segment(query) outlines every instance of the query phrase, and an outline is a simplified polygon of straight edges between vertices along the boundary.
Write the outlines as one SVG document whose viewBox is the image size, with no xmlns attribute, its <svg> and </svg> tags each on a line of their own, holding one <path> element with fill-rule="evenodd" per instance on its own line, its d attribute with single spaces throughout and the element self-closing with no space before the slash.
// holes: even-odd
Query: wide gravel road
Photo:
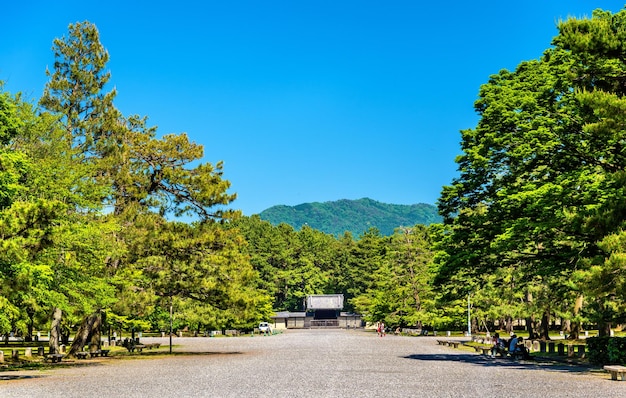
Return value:
<svg viewBox="0 0 626 398">
<path fill-rule="evenodd" d="M 506 359 L 490 359 L 472 352 L 437 345 L 435 338 L 389 336 L 381 338 L 374 333 L 356 330 L 290 330 L 278 335 L 232 338 L 174 338 L 174 356 L 154 356 L 148 351 L 131 359 L 106 358 L 97 360 L 80 361 L 81 366 L 54 369 L 44 372 L 28 371 L 0 373 L 0 397 L 299 397 L 508 397 L 626 397 L 626 381 L 613 381 L 602 371 L 574 366 L 537 361 L 514 361 Z M 167 343 L 168 339 L 147 339 L 143 341 Z"/>
</svg>

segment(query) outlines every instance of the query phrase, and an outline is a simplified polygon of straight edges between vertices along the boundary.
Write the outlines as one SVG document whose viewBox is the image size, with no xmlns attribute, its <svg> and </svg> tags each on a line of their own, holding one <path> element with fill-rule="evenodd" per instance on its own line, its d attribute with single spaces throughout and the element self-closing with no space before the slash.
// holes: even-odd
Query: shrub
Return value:
<svg viewBox="0 0 626 398">
<path fill-rule="evenodd" d="M 614 337 L 595 337 L 587 339 L 587 345 L 589 353 L 589 361 L 596 364 L 622 364 L 626 363 L 626 338 Z"/>
</svg>

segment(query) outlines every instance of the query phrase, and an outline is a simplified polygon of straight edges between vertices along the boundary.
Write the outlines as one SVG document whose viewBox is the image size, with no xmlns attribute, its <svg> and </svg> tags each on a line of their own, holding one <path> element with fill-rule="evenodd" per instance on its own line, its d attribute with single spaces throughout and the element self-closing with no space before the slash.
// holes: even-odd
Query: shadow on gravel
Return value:
<svg viewBox="0 0 626 398">
<path fill-rule="evenodd" d="M 34 379 L 42 377 L 43 376 L 23 375 L 0 375 L 0 381 L 13 380 L 30 379 Z"/>
<path fill-rule="evenodd" d="M 204 352 L 198 351 L 174 351 L 170 353 L 166 351 L 149 351 L 147 352 L 126 354 L 122 355 L 117 355 L 114 357 L 123 358 L 135 358 L 137 359 L 153 357 L 157 357 L 164 358 L 162 357 L 183 356 L 196 356 L 219 355 L 241 355 L 245 352 L 224 352 L 208 351 Z"/>
<path fill-rule="evenodd" d="M 525 360 L 516 360 L 505 358 L 489 358 L 484 356 L 469 354 L 412 354 L 403 358 L 424 361 L 441 361 L 462 362 L 479 366 L 490 367 L 500 367 L 530 370 L 556 371 L 560 372 L 581 373 L 589 373 L 600 370 L 592 367 L 579 364 L 575 364 L 565 363 L 541 359 Z"/>
</svg>

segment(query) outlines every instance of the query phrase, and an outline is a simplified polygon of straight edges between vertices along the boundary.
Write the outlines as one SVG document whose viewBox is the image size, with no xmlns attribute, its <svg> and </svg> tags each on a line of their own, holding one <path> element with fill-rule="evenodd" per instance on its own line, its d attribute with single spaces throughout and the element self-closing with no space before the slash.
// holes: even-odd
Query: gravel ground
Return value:
<svg viewBox="0 0 626 398">
<path fill-rule="evenodd" d="M 613 381 L 602 371 L 564 364 L 533 361 L 514 361 L 506 359 L 492 359 L 467 351 L 437 345 L 435 338 L 389 336 L 381 338 L 370 332 L 337 330 L 289 330 L 282 334 L 266 337 L 214 338 L 174 338 L 174 356 L 150 357 L 150 350 L 134 359 L 105 358 L 80 362 L 82 366 L 55 369 L 43 372 L 25 371 L 0 373 L 0 397 L 243 397 L 355 397 L 411 396 L 432 397 L 577 397 L 626 397 L 626 382 Z M 143 342 L 160 342 L 166 345 L 169 339 L 145 338 Z"/>
</svg>

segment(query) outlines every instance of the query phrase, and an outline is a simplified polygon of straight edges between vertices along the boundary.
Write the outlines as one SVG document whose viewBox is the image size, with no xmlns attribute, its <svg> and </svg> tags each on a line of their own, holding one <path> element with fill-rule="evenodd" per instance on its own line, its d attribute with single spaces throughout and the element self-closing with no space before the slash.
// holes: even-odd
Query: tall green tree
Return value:
<svg viewBox="0 0 626 398">
<path fill-rule="evenodd" d="M 222 178 L 222 164 L 197 164 L 203 155 L 202 147 L 188 140 L 185 134 L 172 134 L 157 138 L 156 129 L 147 126 L 147 118 L 136 116 L 125 117 L 114 107 L 115 90 L 107 90 L 110 74 L 105 68 L 110 57 L 100 42 L 98 29 L 88 21 L 69 25 L 69 35 L 55 40 L 53 48 L 55 55 L 54 70 L 47 72 L 50 78 L 40 102 L 42 107 L 57 118 L 64 133 L 59 140 L 76 163 L 83 165 L 82 181 L 87 185 L 80 194 L 100 207 L 111 209 L 111 214 L 100 214 L 98 222 L 106 222 L 123 228 L 102 229 L 109 234 L 101 238 L 115 248 L 104 258 L 98 258 L 101 264 L 82 263 L 82 267 L 98 270 L 105 267 L 109 286 L 115 287 L 123 299 L 104 302 L 96 311 L 111 307 L 123 312 L 115 315 L 132 319 L 154 309 L 155 301 L 150 295 L 163 295 L 164 289 L 146 288 L 150 278 L 155 277 L 141 260 L 146 253 L 152 253 L 149 257 L 154 258 L 164 254 L 154 253 L 151 243 L 145 240 L 149 236 L 172 236 L 172 229 L 164 217 L 190 215 L 201 220 L 201 225 L 226 222 L 239 214 L 225 207 L 237 196 L 228 192 L 230 183 Z M 174 261 L 177 265 L 183 261 L 195 261 L 192 255 L 197 250 L 188 246 L 189 253 Z M 205 283 L 205 275 L 195 272 L 192 285 L 200 286 Z M 198 242 L 216 247 L 229 247 L 229 239 L 220 243 L 208 240 Z M 97 330 L 90 330 L 76 343 L 77 347 L 97 334 Z M 187 290 L 169 289 L 167 294 L 180 293 L 183 297 L 191 295 Z M 125 303 L 131 296 L 139 306 Z M 217 304 L 223 298 L 217 295 L 211 299 Z M 231 266 L 220 261 L 219 267 Z M 84 275 L 93 275 L 86 269 Z M 84 210 L 77 207 L 78 215 Z"/>
<path fill-rule="evenodd" d="M 116 94 L 115 89 L 104 93 L 110 78 L 110 72 L 105 69 L 110 56 L 100 42 L 98 30 L 94 24 L 86 21 L 70 24 L 68 35 L 54 40 L 52 49 L 55 59 L 53 71 L 45 71 L 50 79 L 45 88 L 39 103 L 45 109 L 61 117 L 61 121 L 66 131 L 65 138 L 68 145 L 79 148 L 77 155 L 80 160 L 98 159 L 98 154 L 103 151 L 118 116 L 113 105 L 113 101 Z"/>
<path fill-rule="evenodd" d="M 442 279 L 453 280 L 451 275 L 465 275 L 466 286 L 481 286 L 484 275 L 498 275 L 500 267 L 506 267 L 519 277 L 515 286 L 526 296 L 538 287 L 563 298 L 570 308 L 554 310 L 554 297 L 548 294 L 535 296 L 531 307 L 543 309 L 543 328 L 547 327 L 547 317 L 557 312 L 565 317 L 576 318 L 579 313 L 581 289 L 571 285 L 573 274 L 606 257 L 598 242 L 621 226 L 623 201 L 620 197 L 620 174 L 624 167 L 622 149 L 623 132 L 614 121 L 615 110 L 621 100 L 623 65 L 617 48 L 625 12 L 614 14 L 596 10 L 589 21 L 568 20 L 559 24 L 559 35 L 554 39 L 555 48 L 548 49 L 540 60 L 521 63 L 514 72 L 502 71 L 481 87 L 480 96 L 475 106 L 480 118 L 477 128 L 462 132 L 462 155 L 458 158 L 460 177 L 443 190 L 439 206 L 451 229 L 447 238 L 449 259 L 442 271 Z M 530 316 L 529 301 L 520 300 L 523 312 Z"/>
</svg>

